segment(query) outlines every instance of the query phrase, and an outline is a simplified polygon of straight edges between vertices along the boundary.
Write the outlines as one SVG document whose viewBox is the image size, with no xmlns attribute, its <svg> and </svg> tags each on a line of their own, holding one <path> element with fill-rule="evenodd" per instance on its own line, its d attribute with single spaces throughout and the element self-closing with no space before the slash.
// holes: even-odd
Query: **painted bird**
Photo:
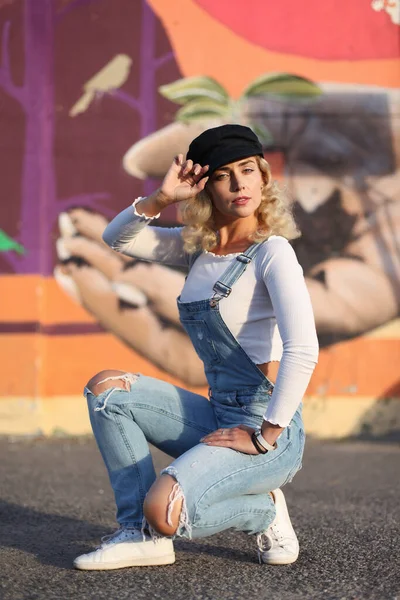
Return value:
<svg viewBox="0 0 400 600">
<path fill-rule="evenodd" d="M 69 112 L 69 117 L 74 117 L 79 114 L 86 111 L 96 94 L 97 93 L 103 93 L 120 88 L 126 81 L 129 75 L 132 59 L 128 56 L 124 54 L 118 54 L 90 79 L 86 83 L 83 87 L 84 93 L 74 105 Z"/>
</svg>

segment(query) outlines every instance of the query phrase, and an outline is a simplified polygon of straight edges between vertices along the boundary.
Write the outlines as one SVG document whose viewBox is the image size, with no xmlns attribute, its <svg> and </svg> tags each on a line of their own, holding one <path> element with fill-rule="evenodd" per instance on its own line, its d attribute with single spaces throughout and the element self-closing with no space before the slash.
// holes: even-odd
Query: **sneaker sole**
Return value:
<svg viewBox="0 0 400 600">
<path fill-rule="evenodd" d="M 299 556 L 295 556 L 291 557 L 286 557 L 288 558 L 282 557 L 278 557 L 269 559 L 265 559 L 261 556 L 261 560 L 263 564 L 276 565 L 283 565 L 292 564 L 297 561 L 298 557 Z"/>
<path fill-rule="evenodd" d="M 130 567 L 151 566 L 173 564 L 175 561 L 175 553 L 163 556 L 155 557 L 151 558 L 145 557 L 132 560 L 121 561 L 110 563 L 88 563 L 78 564 L 74 563 L 74 567 L 79 570 L 113 570 Z"/>
</svg>

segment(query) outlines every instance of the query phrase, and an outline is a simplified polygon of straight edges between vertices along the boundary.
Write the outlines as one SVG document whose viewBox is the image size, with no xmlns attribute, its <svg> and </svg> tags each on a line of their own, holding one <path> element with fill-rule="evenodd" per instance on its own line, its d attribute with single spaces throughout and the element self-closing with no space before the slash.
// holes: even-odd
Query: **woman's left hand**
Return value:
<svg viewBox="0 0 400 600">
<path fill-rule="evenodd" d="M 255 455 L 259 454 L 252 441 L 251 436 L 255 429 L 245 425 L 241 425 L 231 428 L 221 428 L 203 437 L 200 441 L 210 446 L 217 446 L 231 448 L 237 451 L 247 454 Z"/>
</svg>

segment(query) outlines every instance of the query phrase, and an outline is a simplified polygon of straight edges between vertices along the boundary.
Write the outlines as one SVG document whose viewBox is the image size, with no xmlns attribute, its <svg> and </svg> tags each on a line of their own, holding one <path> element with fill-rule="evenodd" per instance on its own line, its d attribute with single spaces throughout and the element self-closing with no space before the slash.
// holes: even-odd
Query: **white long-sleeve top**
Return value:
<svg viewBox="0 0 400 600">
<path fill-rule="evenodd" d="M 280 361 L 277 379 L 264 419 L 285 428 L 289 424 L 305 392 L 318 359 L 318 343 L 312 306 L 301 268 L 292 247 L 286 239 L 280 236 L 271 236 L 261 247 L 256 256 L 233 287 L 230 295 L 219 302 L 221 316 L 235 338 L 256 365 L 272 361 Z M 111 248 L 124 254 L 144 260 L 175 266 L 188 266 L 188 256 L 183 249 L 182 228 L 146 227 L 155 217 L 147 217 L 138 213 L 133 205 L 118 214 L 108 225 L 102 237 Z M 213 286 L 237 254 L 222 256 L 204 251 L 194 263 L 181 293 L 182 303 L 211 298 L 213 294 Z"/>
</svg>

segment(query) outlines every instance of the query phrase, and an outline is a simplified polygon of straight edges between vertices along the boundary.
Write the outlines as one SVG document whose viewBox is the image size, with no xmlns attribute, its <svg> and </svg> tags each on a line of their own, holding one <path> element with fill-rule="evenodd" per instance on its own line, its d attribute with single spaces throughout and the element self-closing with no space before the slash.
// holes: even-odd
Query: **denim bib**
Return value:
<svg viewBox="0 0 400 600">
<path fill-rule="evenodd" d="M 189 336 L 198 355 L 204 364 L 205 372 L 210 388 L 210 397 L 217 399 L 220 393 L 228 404 L 231 396 L 233 405 L 237 404 L 237 394 L 255 397 L 259 394 L 263 399 L 262 414 L 265 409 L 266 394 L 270 396 L 274 386 L 265 376 L 250 358 L 229 330 L 221 316 L 218 303 L 230 294 L 235 283 L 241 276 L 259 251 L 261 244 L 255 243 L 244 252 L 233 259 L 223 274 L 213 287 L 214 295 L 209 299 L 185 303 L 181 302 L 179 297 L 177 301 L 181 323 Z M 199 253 L 196 254 L 190 264 L 192 266 Z"/>
</svg>

